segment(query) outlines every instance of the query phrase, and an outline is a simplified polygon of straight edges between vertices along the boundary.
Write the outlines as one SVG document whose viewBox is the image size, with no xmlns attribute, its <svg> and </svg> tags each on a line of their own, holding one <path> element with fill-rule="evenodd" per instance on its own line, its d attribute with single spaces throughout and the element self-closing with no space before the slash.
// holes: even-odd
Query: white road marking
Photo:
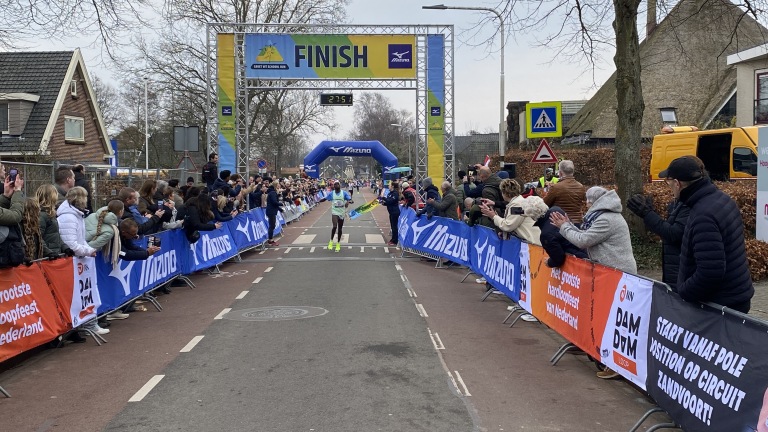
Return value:
<svg viewBox="0 0 768 432">
<path fill-rule="evenodd" d="M 364 253 L 365 249 L 364 245 L 363 247 L 362 245 L 361 248 L 360 252 L 363 253 Z"/>
<path fill-rule="evenodd" d="M 273 268 L 274 267 L 269 267 L 263 271 L 266 273 L 270 272 Z"/>
<path fill-rule="evenodd" d="M 339 243 L 349 243 L 349 234 L 342 234 L 341 238 L 341 242 Z"/>
<path fill-rule="evenodd" d="M 310 234 L 308 235 L 299 235 L 295 241 L 293 241 L 293 244 L 308 244 L 312 243 L 317 235 L 315 234 Z"/>
<path fill-rule="evenodd" d="M 366 243 L 371 244 L 381 244 L 385 243 L 384 238 L 382 235 L 376 234 L 365 234 L 366 239 Z"/>
<path fill-rule="evenodd" d="M 431 339 L 436 350 L 443 350 L 446 348 L 440 339 L 438 334 L 437 333 L 433 333 L 432 334 L 431 329 L 427 328 Z"/>
<path fill-rule="evenodd" d="M 314 253 L 315 249 L 315 247 L 311 247 L 310 252 L 310 253 Z"/>
<path fill-rule="evenodd" d="M 291 250 L 290 248 L 286 248 L 285 252 L 284 253 L 284 254 L 288 254 Z"/>
<path fill-rule="evenodd" d="M 129 402 L 139 402 L 163 379 L 165 375 L 155 375 L 138 391 L 129 399 Z"/>
<path fill-rule="evenodd" d="M 418 304 L 417 302 L 416 307 L 419 312 L 420 316 L 425 317 L 425 318 L 429 316 L 428 315 L 425 309 L 422 304 Z"/>
<path fill-rule="evenodd" d="M 242 299 L 250 292 L 246 290 L 247 291 L 242 291 L 236 298 L 237 300 Z"/>
<path fill-rule="evenodd" d="M 416 292 L 411 289 L 411 288 L 407 288 L 407 290 L 409 294 L 409 296 L 413 298 L 417 298 Z"/>
<path fill-rule="evenodd" d="M 204 336 L 200 335 L 201 336 L 197 336 L 193 337 L 191 341 L 180 350 L 181 353 L 189 352 L 202 340 Z"/>
<path fill-rule="evenodd" d="M 458 381 L 461 385 L 464 391 L 464 395 L 467 396 L 471 396 L 470 392 L 469 392 L 467 387 L 458 371 L 454 371 L 456 375 L 456 377 Z"/>
<path fill-rule="evenodd" d="M 232 309 L 233 308 L 225 308 L 213 319 L 218 320 L 222 319 L 225 314 L 229 313 Z"/>
<path fill-rule="evenodd" d="M 402 267 L 398 264 L 395 265 L 396 270 L 401 271 L 402 271 Z"/>
<path fill-rule="evenodd" d="M 385 247 L 384 246 L 384 251 L 385 253 L 389 253 L 389 248 Z"/>
<path fill-rule="evenodd" d="M 299 247 L 298 250 L 301 251 L 303 250 L 303 247 Z"/>
<path fill-rule="evenodd" d="M 258 277 L 251 283 L 256 284 L 257 284 L 264 278 L 262 277 Z"/>
<path fill-rule="evenodd" d="M 267 250 L 263 250 L 258 253 L 261 255 L 263 255 L 266 251 Z"/>
</svg>

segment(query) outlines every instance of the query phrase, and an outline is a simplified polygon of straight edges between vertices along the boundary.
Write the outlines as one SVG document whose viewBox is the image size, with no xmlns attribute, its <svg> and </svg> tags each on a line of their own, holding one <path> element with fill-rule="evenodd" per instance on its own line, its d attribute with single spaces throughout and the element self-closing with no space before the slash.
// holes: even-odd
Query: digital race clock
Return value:
<svg viewBox="0 0 768 432">
<path fill-rule="evenodd" d="M 350 92 L 349 94 L 320 94 L 320 106 L 353 106 L 353 96 Z"/>
</svg>

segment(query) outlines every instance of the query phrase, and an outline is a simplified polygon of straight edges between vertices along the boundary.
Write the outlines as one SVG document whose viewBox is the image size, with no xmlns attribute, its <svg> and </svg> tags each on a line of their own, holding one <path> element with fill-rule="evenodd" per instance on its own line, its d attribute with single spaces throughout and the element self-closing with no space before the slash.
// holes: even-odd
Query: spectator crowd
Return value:
<svg viewBox="0 0 768 432">
<path fill-rule="evenodd" d="M 542 246 L 548 255 L 547 265 L 554 268 L 562 266 L 568 254 L 634 274 L 638 272 L 633 252 L 629 226 L 623 214 L 622 202 L 616 191 L 599 186 L 586 187 L 576 180 L 576 168 L 571 160 L 561 160 L 556 169 L 546 168 L 541 178 L 525 184 L 509 177 L 508 171 L 493 172 L 489 167 L 478 164 L 465 171 L 459 171 L 455 184 L 445 181 L 437 188 L 429 177 L 416 185 L 412 176 L 390 182 L 388 195 L 379 198 L 389 211 L 392 234 L 391 244 L 397 244 L 397 221 L 402 207 L 411 207 L 419 218 L 438 216 L 494 229 L 503 240 L 514 236 L 526 242 Z M 632 196 L 627 202 L 627 209 L 642 219 L 648 230 L 659 236 L 662 242 L 662 280 L 687 301 L 712 302 L 745 313 L 749 311 L 754 290 L 749 272 L 744 239 L 742 218 L 735 202 L 713 184 L 701 160 L 694 156 L 685 156 L 674 160 L 659 176 L 668 184 L 674 198 L 665 217 L 656 212 L 650 199 L 640 194 Z M 614 371 L 606 369 L 598 372 L 598 377 L 608 379 L 620 376 Z M 500 295 L 483 277 L 477 281 Z M 523 320 L 536 321 L 532 315 L 523 315 Z"/>
</svg>

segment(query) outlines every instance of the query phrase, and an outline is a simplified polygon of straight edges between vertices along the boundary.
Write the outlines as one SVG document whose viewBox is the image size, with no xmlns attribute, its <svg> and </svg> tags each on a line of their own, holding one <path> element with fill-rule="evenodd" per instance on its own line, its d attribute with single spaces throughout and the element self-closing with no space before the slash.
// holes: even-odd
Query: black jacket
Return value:
<svg viewBox="0 0 768 432">
<path fill-rule="evenodd" d="M 719 189 L 705 177 L 683 189 L 680 194 L 680 200 L 690 208 L 690 213 L 682 240 L 677 290 L 680 296 L 688 301 L 712 302 L 725 306 L 731 306 L 743 304 L 752 298 L 754 292 L 745 249 L 744 230 L 743 223 L 739 209 L 734 201 Z"/>
<path fill-rule="evenodd" d="M 563 266 L 567 253 L 586 260 L 588 256 L 586 252 L 572 244 L 560 234 L 560 229 L 550 222 L 550 215 L 554 212 L 564 215 L 567 214 L 560 208 L 554 205 L 546 213 L 533 224 L 541 230 L 540 239 L 542 246 L 549 256 L 547 266 L 553 268 Z"/>
<path fill-rule="evenodd" d="M 400 210 L 399 204 L 400 202 L 399 193 L 395 191 L 390 191 L 388 195 L 383 199 L 383 203 L 387 208 L 390 215 L 400 215 Z"/>
<path fill-rule="evenodd" d="M 187 234 L 191 234 L 195 231 L 211 231 L 216 229 L 215 225 L 209 221 L 205 221 L 200 212 L 200 210 L 197 206 L 195 200 L 189 200 L 186 205 L 187 208 L 183 226 Z"/>
<path fill-rule="evenodd" d="M 671 203 L 668 209 L 668 216 L 666 220 L 656 213 L 652 211 L 646 214 L 643 219 L 645 224 L 648 229 L 662 238 L 662 281 L 667 284 L 674 290 L 676 290 L 680 259 L 680 248 L 690 211 L 689 207 L 679 201 L 676 201 Z"/>
<path fill-rule="evenodd" d="M 422 193 L 425 198 L 426 196 L 425 201 L 429 199 L 433 199 L 436 201 L 440 201 L 441 197 L 440 198 L 440 193 L 437 187 L 431 184 L 425 188 Z"/>
<path fill-rule="evenodd" d="M 214 190 L 221 190 L 224 192 L 225 196 L 228 196 L 231 189 L 231 187 L 228 182 L 223 180 L 220 178 L 216 178 L 212 185 L 209 189 L 209 193 L 213 191 Z"/>
<path fill-rule="evenodd" d="M 92 192 L 90 184 L 85 176 L 82 172 L 74 172 L 75 180 L 75 186 L 80 186 L 86 189 L 87 195 L 87 200 L 86 207 L 89 211 L 93 211 L 92 206 Z"/>
<path fill-rule="evenodd" d="M 121 237 L 121 250 L 119 255 L 122 260 L 129 261 L 133 261 L 144 260 L 148 259 L 149 255 L 148 251 L 136 245 L 132 239 L 126 239 L 125 237 Z"/>
<path fill-rule="evenodd" d="M 267 192 L 266 215 L 271 216 L 276 216 L 279 210 L 281 210 L 280 201 L 278 197 L 277 193 L 274 187 L 270 186 Z"/>
</svg>

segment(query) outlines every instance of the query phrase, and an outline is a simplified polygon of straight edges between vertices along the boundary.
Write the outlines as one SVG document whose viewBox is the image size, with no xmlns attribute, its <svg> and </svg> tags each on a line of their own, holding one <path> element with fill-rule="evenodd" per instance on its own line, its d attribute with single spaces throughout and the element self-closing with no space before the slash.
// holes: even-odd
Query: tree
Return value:
<svg viewBox="0 0 768 432">
<path fill-rule="evenodd" d="M 117 125 L 119 119 L 121 115 L 120 95 L 115 87 L 107 83 L 97 76 L 92 74 L 91 79 L 92 87 L 95 94 L 96 102 L 100 109 L 105 126 L 108 132 L 112 133 Z"/>
<path fill-rule="evenodd" d="M 141 13 L 152 7 L 152 2 L 147 0 L 94 1 L 70 0 L 43 1 L 34 0 L 7 0 L 2 2 L 2 13 L 0 13 L 0 47 L 16 48 L 18 43 L 27 40 L 37 40 L 41 34 L 51 37 L 64 37 L 95 34 L 111 57 L 114 48 L 122 45 L 122 36 L 124 32 L 134 30 L 137 24 L 146 24 L 141 18 Z"/>
<path fill-rule="evenodd" d="M 128 66 L 123 69 L 126 77 L 151 76 L 155 86 L 166 93 L 172 93 L 183 99 L 196 118 L 200 118 L 201 132 L 206 126 L 206 97 L 207 87 L 205 74 L 206 66 L 206 24 L 210 22 L 253 23 L 257 22 L 274 23 L 336 23 L 345 21 L 345 7 L 348 0 L 274 0 L 255 2 L 247 0 L 233 0 L 226 2 L 211 2 L 203 0 L 168 0 L 163 11 L 164 25 L 153 40 L 138 39 L 134 42 L 139 52 L 136 56 L 120 63 Z M 284 153 L 294 153 L 288 147 L 304 145 L 299 137 L 334 127 L 331 112 L 320 107 L 315 92 L 287 90 L 251 91 L 249 95 L 249 120 L 251 143 L 251 158 L 264 157 L 282 166 Z"/>
<path fill-rule="evenodd" d="M 363 93 L 359 100 L 355 102 L 354 124 L 349 137 L 354 140 L 378 140 L 394 154 L 400 162 L 408 160 L 409 148 L 415 155 L 415 145 L 416 133 L 415 122 L 412 115 L 406 110 L 396 110 L 389 99 L 380 93 Z"/>
</svg>

